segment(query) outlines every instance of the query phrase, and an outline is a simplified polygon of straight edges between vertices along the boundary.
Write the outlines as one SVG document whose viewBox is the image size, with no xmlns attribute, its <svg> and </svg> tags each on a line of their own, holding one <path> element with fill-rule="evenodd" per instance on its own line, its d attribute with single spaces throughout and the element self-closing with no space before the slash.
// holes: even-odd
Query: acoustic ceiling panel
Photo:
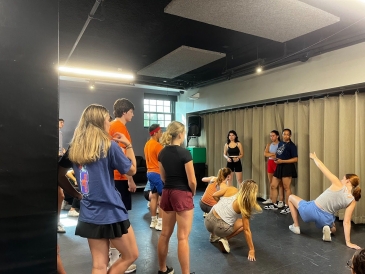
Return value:
<svg viewBox="0 0 365 274">
<path fill-rule="evenodd" d="M 137 74 L 142 75 L 165 78 L 171 79 L 181 75 L 217 60 L 226 56 L 225 54 L 216 52 L 199 49 L 185 46 L 181 46 L 153 63 L 137 72 Z"/>
<path fill-rule="evenodd" d="M 297 0 L 231 0 L 227 1 L 217 0 L 173 0 L 165 7 L 165 12 L 174 15 L 237 31 L 269 39 L 280 42 L 284 42 L 338 22 L 339 18 L 329 13 L 304 3 Z"/>
</svg>

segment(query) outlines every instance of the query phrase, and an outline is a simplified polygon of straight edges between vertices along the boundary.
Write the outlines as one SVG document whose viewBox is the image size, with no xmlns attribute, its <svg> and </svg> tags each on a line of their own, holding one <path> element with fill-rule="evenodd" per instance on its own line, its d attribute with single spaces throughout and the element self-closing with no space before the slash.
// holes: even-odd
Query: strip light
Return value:
<svg viewBox="0 0 365 274">
<path fill-rule="evenodd" d="M 95 70 L 91 70 L 78 68 L 64 67 L 63 68 L 62 66 L 57 69 L 61 72 L 76 74 L 88 76 L 101 77 L 111 78 L 116 79 L 124 79 L 133 80 L 134 78 L 135 77 L 131 74 L 123 74 L 119 73 L 107 72 Z"/>
</svg>

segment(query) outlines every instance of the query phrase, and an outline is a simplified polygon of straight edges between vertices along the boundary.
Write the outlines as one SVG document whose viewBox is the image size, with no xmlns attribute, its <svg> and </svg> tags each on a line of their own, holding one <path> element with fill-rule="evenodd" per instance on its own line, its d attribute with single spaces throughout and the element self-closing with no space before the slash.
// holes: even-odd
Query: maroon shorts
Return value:
<svg viewBox="0 0 365 274">
<path fill-rule="evenodd" d="M 194 207 L 192 193 L 193 192 L 174 189 L 163 189 L 161 198 L 160 203 L 160 208 L 164 211 L 173 211 L 177 212 L 189 210 L 193 209 Z"/>
<path fill-rule="evenodd" d="M 268 159 L 267 164 L 267 172 L 270 173 L 274 173 L 276 169 L 277 164 L 275 163 L 273 159 Z"/>
</svg>

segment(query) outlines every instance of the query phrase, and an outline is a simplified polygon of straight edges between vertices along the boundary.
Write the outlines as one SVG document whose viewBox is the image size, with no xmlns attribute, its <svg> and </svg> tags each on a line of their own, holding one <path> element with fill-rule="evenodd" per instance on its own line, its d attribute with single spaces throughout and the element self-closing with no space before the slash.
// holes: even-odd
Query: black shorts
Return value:
<svg viewBox="0 0 365 274">
<path fill-rule="evenodd" d="M 282 164 L 278 164 L 275 171 L 273 176 L 279 179 L 283 178 L 284 177 L 288 177 L 297 178 L 297 174 L 296 170 L 295 165 L 294 163 L 284 163 Z"/>
<path fill-rule="evenodd" d="M 150 194 L 150 190 L 146 191 L 144 191 L 144 198 L 148 201 L 150 201 L 149 194 Z"/>
<path fill-rule="evenodd" d="M 209 213 L 211 210 L 212 208 L 213 207 L 206 204 L 200 200 L 199 204 L 202 211 L 206 213 Z"/>
<path fill-rule="evenodd" d="M 122 200 L 125 206 L 126 210 L 130 210 L 132 209 L 132 205 L 131 192 L 127 189 L 129 188 L 128 184 L 128 180 L 115 180 L 115 186 L 120 193 L 121 195 Z"/>
<path fill-rule="evenodd" d="M 130 223 L 129 220 L 126 220 L 121 222 L 110 224 L 100 225 L 83 222 L 79 220 L 77 226 L 76 225 L 75 235 L 82 236 L 80 237 L 91 239 L 112 239 L 122 237 L 123 234 L 127 234 L 128 232 L 128 228 L 130 227 Z"/>
<path fill-rule="evenodd" d="M 242 172 L 242 167 L 241 160 L 240 160 L 237 162 L 233 162 L 233 159 L 232 162 L 227 162 L 227 168 L 229 168 L 233 171 L 231 172 Z"/>
</svg>

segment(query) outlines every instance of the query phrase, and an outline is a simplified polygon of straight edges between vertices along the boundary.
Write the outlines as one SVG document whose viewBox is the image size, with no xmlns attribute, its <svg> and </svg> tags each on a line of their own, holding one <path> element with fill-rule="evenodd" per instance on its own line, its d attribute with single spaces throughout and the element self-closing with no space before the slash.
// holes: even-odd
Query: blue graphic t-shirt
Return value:
<svg viewBox="0 0 365 274">
<path fill-rule="evenodd" d="M 287 160 L 293 158 L 298 157 L 296 145 L 291 141 L 287 142 L 279 142 L 278 147 L 276 151 L 276 156 L 278 159 Z"/>
<path fill-rule="evenodd" d="M 101 158 L 95 162 L 80 166 L 73 163 L 68 159 L 68 150 L 58 164 L 65 168 L 73 168 L 77 182 L 83 195 L 83 199 L 80 202 L 80 210 L 79 221 L 100 225 L 106 224 L 110 224 L 123 221 L 128 219 L 127 211 L 122 201 L 120 193 L 116 190 L 114 182 L 114 170 L 118 170 L 122 174 L 126 174 L 129 170 L 131 166 L 131 162 L 125 155 L 119 146 L 119 145 L 112 141 L 111 146 L 106 157 L 105 158 Z"/>
</svg>

